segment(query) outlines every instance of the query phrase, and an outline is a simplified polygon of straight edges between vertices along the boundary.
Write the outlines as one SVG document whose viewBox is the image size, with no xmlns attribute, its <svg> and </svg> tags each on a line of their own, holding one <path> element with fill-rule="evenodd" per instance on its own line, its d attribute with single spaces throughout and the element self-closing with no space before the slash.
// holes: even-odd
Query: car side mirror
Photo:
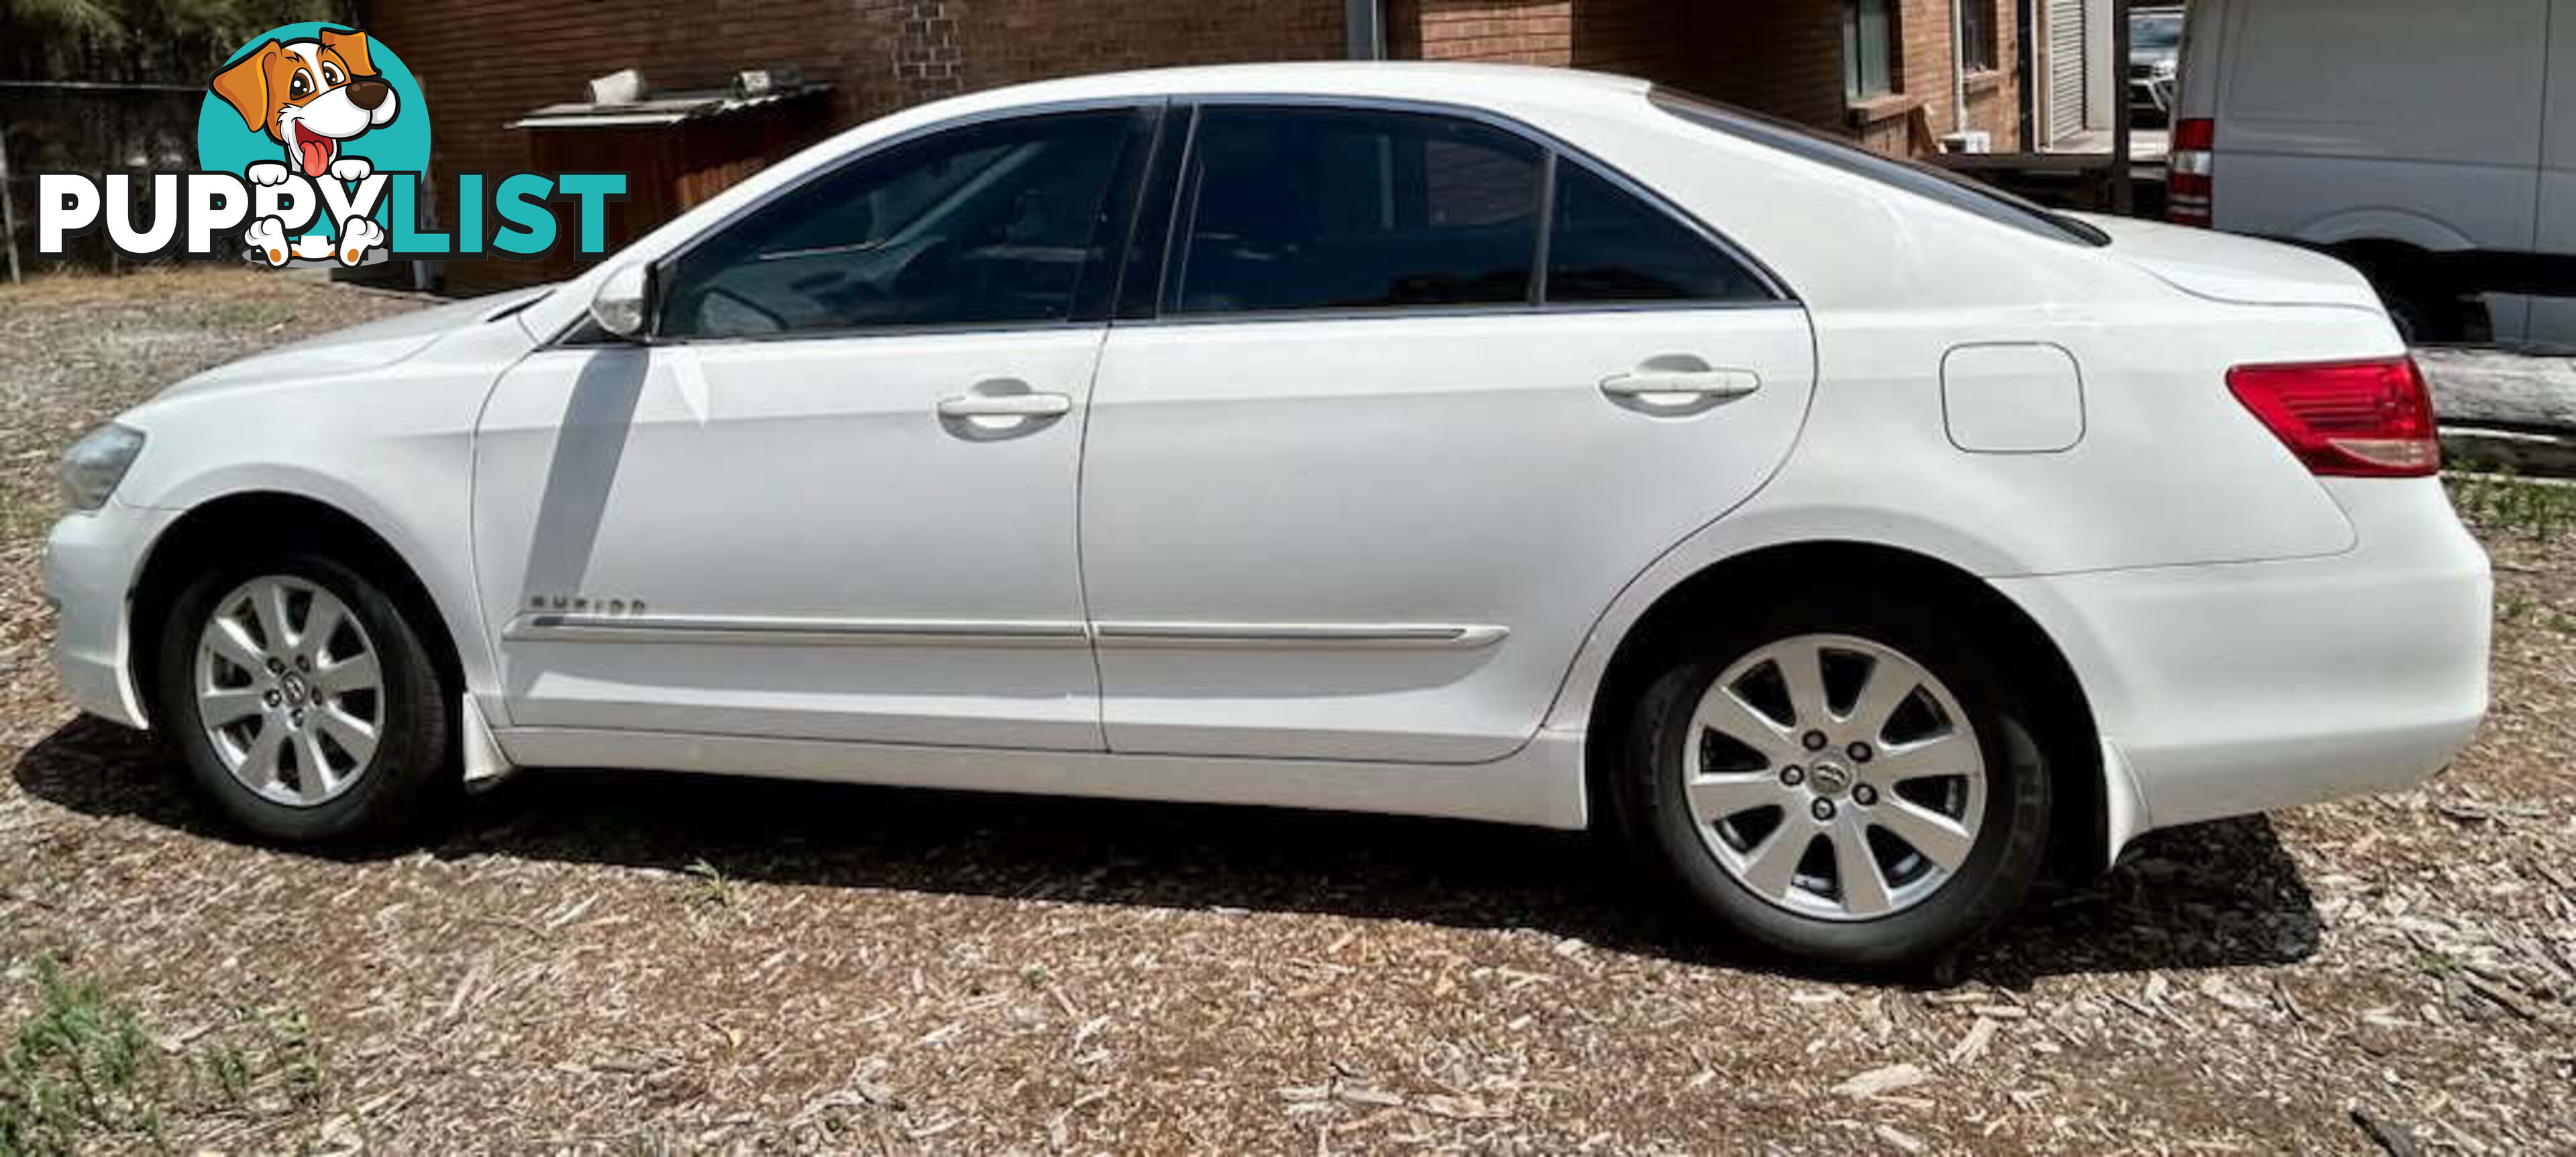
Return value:
<svg viewBox="0 0 2576 1157">
<path fill-rule="evenodd" d="M 603 331 L 623 339 L 640 340 L 645 336 L 652 283 L 650 264 L 638 262 L 613 270 L 599 283 L 589 307 L 590 316 Z"/>
</svg>

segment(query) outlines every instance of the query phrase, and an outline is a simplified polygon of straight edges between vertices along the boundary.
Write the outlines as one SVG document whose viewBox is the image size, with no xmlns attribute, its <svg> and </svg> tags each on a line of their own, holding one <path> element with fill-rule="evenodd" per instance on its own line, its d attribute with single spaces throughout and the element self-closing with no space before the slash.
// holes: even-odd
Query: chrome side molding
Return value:
<svg viewBox="0 0 2576 1157">
<path fill-rule="evenodd" d="M 1450 624 L 1344 624 L 1196 623 L 1137 621 L 1085 624 L 1074 621 L 1018 620 L 932 620 L 606 614 L 549 611 L 521 613 L 504 626 L 503 639 L 510 642 L 658 643 L 820 646 L 897 646 L 910 645 L 1044 647 L 1084 646 L 1096 639 L 1105 648 L 1369 648 L 1471 650 L 1493 646 L 1508 635 L 1508 628 L 1496 625 Z"/>
<path fill-rule="evenodd" d="M 1094 634 L 1104 647 L 1268 648 L 1319 648 L 1480 649 L 1497 643 L 1509 633 L 1507 628 L 1495 625 L 1423 624 L 1262 624 L 1240 623 L 1105 622 L 1094 624 Z"/>
<path fill-rule="evenodd" d="M 730 616 L 614 615 L 545 612 L 519 614 L 504 628 L 503 639 L 515 642 L 564 642 L 862 646 L 940 645 L 944 646 L 1081 647 L 1090 641 L 1085 624 L 1072 621 L 977 621 L 734 617 Z"/>
</svg>

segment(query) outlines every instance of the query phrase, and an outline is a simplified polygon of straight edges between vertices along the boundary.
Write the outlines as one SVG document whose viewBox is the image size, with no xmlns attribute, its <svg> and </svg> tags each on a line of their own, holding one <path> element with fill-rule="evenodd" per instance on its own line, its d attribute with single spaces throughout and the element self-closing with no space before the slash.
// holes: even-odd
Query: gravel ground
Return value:
<svg viewBox="0 0 2576 1157">
<path fill-rule="evenodd" d="M 339 860 L 238 843 L 172 784 L 171 757 L 136 737 L 74 715 L 51 690 L 35 575 L 51 450 L 156 385 L 313 325 L 410 308 L 409 301 L 288 278 L 198 270 L 0 288 L 0 767 L 0 1120 L 60 1060 L 66 1024 L 141 1057 L 83 1073 L 141 1072 L 71 1117 L 88 1148 L 435 1152 L 920 1151 L 2070 1152 L 2576 1152 L 2576 710 L 2576 538 L 2480 496 L 2501 587 L 2494 718 L 2474 748 L 2426 790 L 2160 834 L 2106 881 L 2044 898 L 1934 987 L 1870 986 L 1763 970 L 1673 917 L 1577 837 L 1463 824 L 590 773 L 532 775 L 475 802 L 451 836 L 420 851 Z"/>
</svg>

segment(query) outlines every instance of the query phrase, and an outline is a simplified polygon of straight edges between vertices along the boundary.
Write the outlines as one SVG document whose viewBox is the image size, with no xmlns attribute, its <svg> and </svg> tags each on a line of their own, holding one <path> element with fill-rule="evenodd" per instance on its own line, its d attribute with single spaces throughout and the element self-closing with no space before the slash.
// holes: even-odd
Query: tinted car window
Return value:
<svg viewBox="0 0 2576 1157">
<path fill-rule="evenodd" d="M 2102 231 L 2019 197 L 1931 166 L 1897 159 L 1786 122 L 1659 87 L 1652 95 L 1654 105 L 1681 119 L 1921 196 L 1992 221 L 2051 239 L 2101 246 L 2111 241 Z"/>
<path fill-rule="evenodd" d="M 1621 303 L 1770 300 L 1773 296 L 1758 276 L 1687 225 L 1581 165 L 1560 160 L 1548 252 L 1546 300 L 1561 303 Z"/>
<path fill-rule="evenodd" d="M 1524 302 L 1531 299 L 1542 153 L 1521 137 L 1472 122 L 1433 115 L 1365 110 L 1217 107 L 1202 111 L 1183 205 L 1184 237 L 1175 258 L 1170 308 L 1186 313 L 1280 310 L 1331 310 Z"/>
<path fill-rule="evenodd" d="M 1099 267 L 1105 206 L 1135 114 L 1121 110 L 1051 116 L 952 130 L 861 159 L 775 199 L 683 254 L 662 271 L 660 333 L 674 337 L 735 337 L 890 326 L 1025 323 L 1069 318 L 1081 279 Z"/>
</svg>

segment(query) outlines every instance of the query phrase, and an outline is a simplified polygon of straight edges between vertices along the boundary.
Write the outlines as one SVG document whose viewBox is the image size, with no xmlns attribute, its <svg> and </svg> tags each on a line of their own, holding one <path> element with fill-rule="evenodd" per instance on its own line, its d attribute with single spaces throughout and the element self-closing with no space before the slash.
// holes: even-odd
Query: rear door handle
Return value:
<svg viewBox="0 0 2576 1157">
<path fill-rule="evenodd" d="M 1016 393 L 1012 394 L 969 394 L 947 398 L 937 404 L 937 413 L 944 419 L 1006 418 L 1028 419 L 1058 417 L 1071 412 L 1073 401 L 1069 395 L 1054 393 Z"/>
<path fill-rule="evenodd" d="M 1600 382 L 1601 391 L 1612 399 L 1654 401 L 1668 398 L 1683 402 L 1723 401 L 1749 395 L 1759 388 L 1759 378 L 1750 371 L 1722 369 L 1680 371 L 1648 371 L 1615 375 Z"/>
</svg>

